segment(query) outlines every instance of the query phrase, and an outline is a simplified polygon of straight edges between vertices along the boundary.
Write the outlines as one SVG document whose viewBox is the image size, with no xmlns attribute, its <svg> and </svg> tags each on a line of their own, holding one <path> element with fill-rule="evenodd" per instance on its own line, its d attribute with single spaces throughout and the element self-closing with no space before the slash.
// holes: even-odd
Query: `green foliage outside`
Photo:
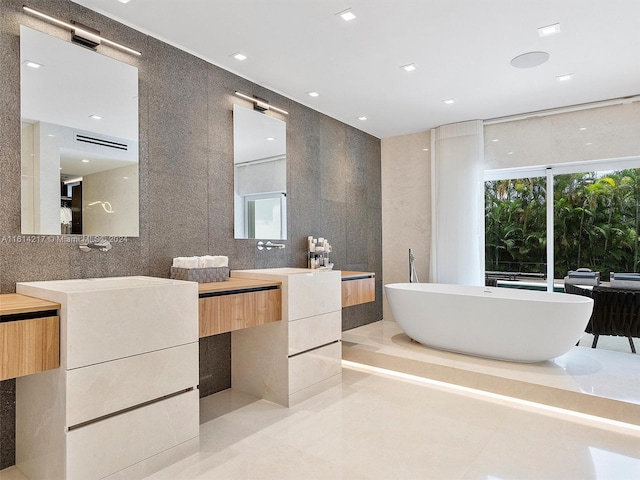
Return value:
<svg viewBox="0 0 640 480">
<path fill-rule="evenodd" d="M 640 259 L 638 232 L 640 227 L 640 168 L 598 174 L 594 172 L 554 176 L 554 219 L 555 259 L 554 278 L 563 278 L 569 270 L 585 267 L 601 272 L 601 278 L 606 281 L 610 272 L 638 272 Z M 542 177 L 511 180 L 491 181 L 485 182 L 485 268 L 489 271 L 528 272 L 544 273 L 546 269 L 546 179 Z"/>
</svg>

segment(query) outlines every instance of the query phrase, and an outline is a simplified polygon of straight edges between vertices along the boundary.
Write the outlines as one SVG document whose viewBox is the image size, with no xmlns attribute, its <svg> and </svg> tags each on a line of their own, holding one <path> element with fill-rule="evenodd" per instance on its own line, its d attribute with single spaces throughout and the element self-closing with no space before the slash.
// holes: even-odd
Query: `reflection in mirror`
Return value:
<svg viewBox="0 0 640 480">
<path fill-rule="evenodd" d="M 262 113 L 234 104 L 233 111 L 234 139 L 234 210 L 235 238 L 286 239 L 286 123 Z"/>
<path fill-rule="evenodd" d="M 20 36 L 21 60 L 22 182 L 21 193 L 21 230 L 23 234 L 69 234 L 139 236 L 138 159 L 138 83 L 137 68 L 22 25 Z"/>
</svg>

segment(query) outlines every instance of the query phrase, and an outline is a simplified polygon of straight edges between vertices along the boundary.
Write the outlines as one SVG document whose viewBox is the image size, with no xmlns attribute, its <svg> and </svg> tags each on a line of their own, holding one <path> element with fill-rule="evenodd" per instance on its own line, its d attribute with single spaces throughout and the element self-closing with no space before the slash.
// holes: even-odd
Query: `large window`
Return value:
<svg viewBox="0 0 640 480">
<path fill-rule="evenodd" d="M 485 269 L 489 272 L 514 272 L 531 274 L 544 278 L 546 273 L 546 177 L 531 177 L 525 178 L 494 180 L 485 182 Z"/>
<path fill-rule="evenodd" d="M 584 267 L 601 272 L 602 280 L 609 280 L 609 272 L 637 272 L 639 266 L 638 241 L 640 214 L 640 169 L 556 175 L 554 179 L 554 202 L 555 274 L 556 278 L 562 278 L 568 270 Z"/>
<path fill-rule="evenodd" d="M 636 158 L 616 162 L 564 165 L 546 169 L 502 171 L 489 172 L 488 179 L 485 183 L 485 263 L 487 272 L 502 272 L 513 277 L 546 277 L 549 290 L 553 285 L 553 279 L 562 279 L 570 269 L 587 268 L 601 272 L 601 278 L 606 281 L 610 272 L 640 272 L 640 169 Z M 553 203 L 548 205 L 546 200 L 552 192 Z"/>
</svg>

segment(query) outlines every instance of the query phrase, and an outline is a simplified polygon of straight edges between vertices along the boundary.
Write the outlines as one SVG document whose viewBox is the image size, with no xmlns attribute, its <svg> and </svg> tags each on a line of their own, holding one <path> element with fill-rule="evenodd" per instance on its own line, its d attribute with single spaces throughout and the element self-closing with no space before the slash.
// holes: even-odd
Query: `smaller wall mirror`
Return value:
<svg viewBox="0 0 640 480">
<path fill-rule="evenodd" d="M 22 167 L 21 176 L 21 233 L 26 234 L 66 234 L 139 236 L 138 123 L 138 68 L 27 27 L 20 26 L 21 72 Z"/>
<path fill-rule="evenodd" d="M 287 238 L 286 199 L 286 123 L 269 115 L 234 104 L 233 111 L 234 143 L 234 207 L 235 239 L 273 239 L 282 240 Z"/>
</svg>

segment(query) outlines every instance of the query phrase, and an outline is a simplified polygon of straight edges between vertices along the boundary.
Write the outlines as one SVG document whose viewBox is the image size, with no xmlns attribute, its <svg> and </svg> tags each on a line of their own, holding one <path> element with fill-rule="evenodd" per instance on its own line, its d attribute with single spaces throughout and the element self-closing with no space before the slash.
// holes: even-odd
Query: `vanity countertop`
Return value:
<svg viewBox="0 0 640 480">
<path fill-rule="evenodd" d="M 219 282 L 203 283 L 198 283 L 198 293 L 202 294 L 224 292 L 228 292 L 248 290 L 257 288 L 275 286 L 280 287 L 282 283 L 278 281 L 260 280 L 235 277 L 231 277 L 228 281 Z"/>
<path fill-rule="evenodd" d="M 375 273 L 373 272 L 348 271 L 341 271 L 342 280 L 348 280 L 353 279 L 366 278 L 375 277 Z"/>
<path fill-rule="evenodd" d="M 14 293 L 0 295 L 0 316 L 45 311 L 56 310 L 60 309 L 60 304 L 58 303 L 45 300 L 25 295 Z"/>
</svg>

